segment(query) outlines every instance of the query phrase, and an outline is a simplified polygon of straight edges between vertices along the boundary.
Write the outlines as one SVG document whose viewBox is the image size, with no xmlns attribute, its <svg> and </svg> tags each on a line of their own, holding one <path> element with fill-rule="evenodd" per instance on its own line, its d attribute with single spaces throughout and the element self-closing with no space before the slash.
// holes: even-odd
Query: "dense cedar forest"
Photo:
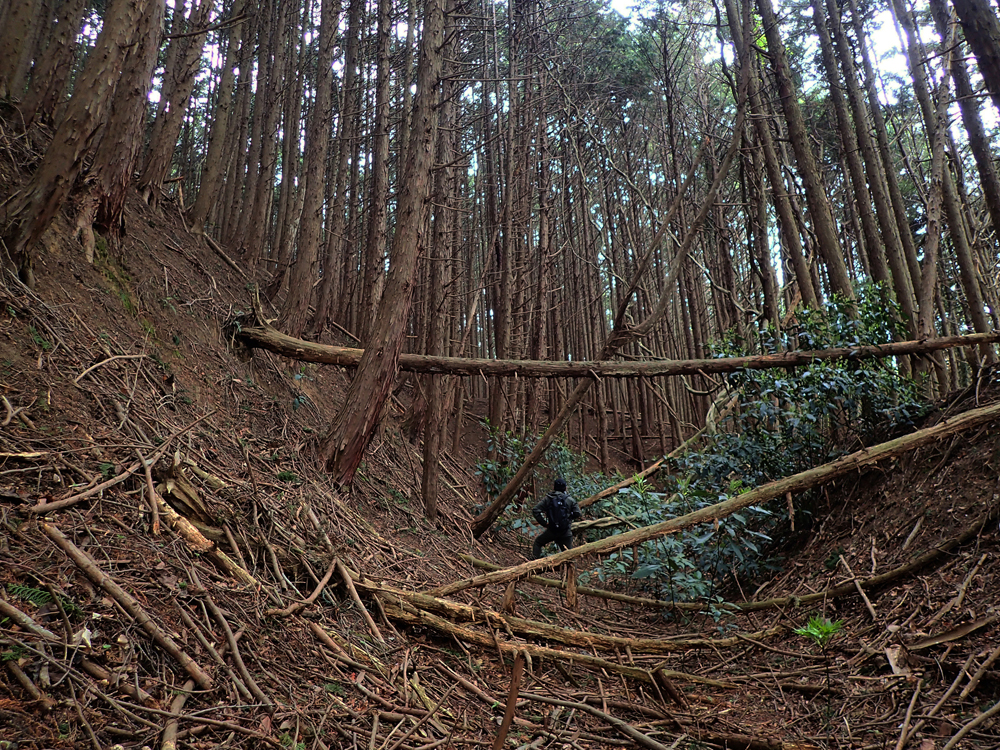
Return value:
<svg viewBox="0 0 1000 750">
<path fill-rule="evenodd" d="M 0 0 L 0 750 L 127 747 L 430 750 L 440 747 L 734 748 L 758 750 L 1000 748 L 997 519 L 1000 454 L 1000 5 L 983 0 L 658 0 L 627 9 L 588 0 Z M 531 506 L 562 478 L 587 515 L 563 531 L 577 546 L 525 562 L 534 534 Z"/>
<path fill-rule="evenodd" d="M 994 157 L 1000 95 L 1000 21 L 987 0 L 906 2 L 666 3 L 637 6 L 630 18 L 591 2 L 321 2 L 110 0 L 97 5 L 78 0 L 7 0 L 0 9 L 0 89 L 8 132 L 46 143 L 29 179 L 0 209 L 5 261 L 30 286 L 42 236 L 60 210 L 72 211 L 82 252 L 88 259 L 129 233 L 122 214 L 127 192 L 136 189 L 149 205 L 181 214 L 187 228 L 243 272 L 277 312 L 276 328 L 293 337 L 335 340 L 365 349 L 348 401 L 319 449 L 336 482 L 349 485 L 389 396 L 400 353 L 521 360 L 702 359 L 729 345 L 751 355 L 796 332 L 797 312 L 835 302 L 852 310 L 860 293 L 894 318 L 892 338 L 912 340 L 991 330 L 996 322 L 1000 182 Z M 496 434 L 532 433 L 551 422 L 607 469 L 617 457 L 643 464 L 677 446 L 703 425 L 717 387 L 700 373 L 683 379 L 565 380 L 418 377 L 410 421 L 431 457 L 459 443 L 464 405 L 480 401 Z M 895 364 L 902 374 L 920 376 L 931 394 L 962 386 L 992 354 L 986 347 Z M 433 515 L 435 477 L 424 490 Z"/>
</svg>

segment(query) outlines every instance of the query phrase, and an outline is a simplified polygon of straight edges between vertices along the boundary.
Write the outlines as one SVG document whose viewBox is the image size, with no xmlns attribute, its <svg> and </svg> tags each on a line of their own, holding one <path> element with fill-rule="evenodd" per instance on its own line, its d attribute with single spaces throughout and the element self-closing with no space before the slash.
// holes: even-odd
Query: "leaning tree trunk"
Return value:
<svg viewBox="0 0 1000 750">
<path fill-rule="evenodd" d="M 21 114 L 27 127 L 39 118 L 47 122 L 54 117 L 58 104 L 62 101 L 76 49 L 75 41 L 82 25 L 84 12 L 87 4 L 85 0 L 65 0 L 59 7 L 56 17 L 55 34 L 50 38 L 42 56 L 36 63 L 31 75 L 30 84 L 21 107 Z M 0 40 L 0 50 L 4 43 Z"/>
<path fill-rule="evenodd" d="M 759 91 L 760 83 L 755 65 L 749 81 L 749 102 L 753 116 L 752 120 L 757 140 L 761 147 L 778 223 L 778 227 L 787 253 L 791 261 L 804 306 L 813 309 L 818 307 L 817 291 L 813 285 L 791 204 L 789 199 L 770 128 L 769 113 L 765 112 Z M 727 17 L 738 55 L 745 55 L 744 42 L 739 13 L 734 0 L 725 0 Z"/>
<path fill-rule="evenodd" d="M 975 331 L 983 334 L 990 329 L 972 250 L 969 244 L 965 225 L 952 173 L 946 163 L 942 172 L 943 205 L 952 242 L 958 263 L 960 280 L 965 293 L 968 312 Z M 947 127 L 947 119 L 935 113 L 928 88 L 927 78 L 924 67 L 922 47 L 919 42 L 914 19 L 901 0 L 892 0 L 893 10 L 907 36 L 906 53 L 914 85 L 914 91 L 922 112 L 929 141 L 934 142 L 938 129 Z M 982 347 L 981 354 L 988 363 L 996 360 L 992 347 Z M 946 65 L 944 79 L 948 79 L 948 70 Z M 923 316 L 924 311 L 920 310 L 917 316 Z"/>
<path fill-rule="evenodd" d="M 165 0 L 149 0 L 148 7 L 141 17 L 136 32 L 138 39 L 128 52 L 121 77 L 115 91 L 108 122 L 84 180 L 85 188 L 79 202 L 77 229 L 82 241 L 87 262 L 93 262 L 95 243 L 94 230 L 120 238 L 124 233 L 124 204 L 142 142 L 144 118 L 161 39 Z"/>
<path fill-rule="evenodd" d="M 854 119 L 855 130 L 869 188 L 882 237 L 886 259 L 891 272 L 893 288 L 909 334 L 914 337 L 916 330 L 916 314 L 914 284 L 906 259 L 907 255 L 906 242 L 913 243 L 912 234 L 907 225 L 903 237 L 895 220 L 887 172 L 891 169 L 891 162 L 884 169 L 869 129 L 868 111 L 858 84 L 858 75 L 854 62 L 854 55 L 843 27 L 840 9 L 835 0 L 827 0 L 826 4 L 838 59 L 842 68 L 849 101 Z M 881 112 L 873 119 L 881 120 Z M 864 38 L 858 42 L 864 46 Z"/>
<path fill-rule="evenodd" d="M 337 484 L 344 485 L 352 481 L 365 449 L 378 424 L 378 420 L 391 389 L 404 339 L 411 303 L 418 256 L 426 248 L 427 210 L 436 145 L 438 91 L 443 58 L 444 14 L 442 0 L 425 0 L 423 33 L 417 79 L 417 88 L 405 164 L 402 175 L 396 226 L 390 257 L 391 265 L 385 290 L 367 347 L 337 418 L 319 447 L 320 456 Z"/>
<path fill-rule="evenodd" d="M 146 0 L 109 0 L 101 32 L 76 83 L 74 94 L 42 160 L 28 184 L 4 207 L 0 216 L 4 244 L 23 282 L 33 288 L 34 280 L 31 251 L 50 224 L 63 202 L 69 194 L 98 133 L 104 124 L 109 106 L 121 73 L 122 62 L 134 40 L 140 17 L 146 10 Z"/>
<path fill-rule="evenodd" d="M 865 179 L 864 171 L 858 149 L 858 140 L 853 128 L 841 84 L 838 66 L 824 8 L 824 0 L 812 0 L 814 22 L 820 42 L 822 60 L 826 75 L 844 155 L 865 242 L 868 252 L 872 280 L 888 287 L 891 282 L 890 274 L 878 227 L 872 209 L 872 197 Z M 858 127 L 866 127 L 865 121 L 858 121 Z"/>
<path fill-rule="evenodd" d="M 954 53 L 951 57 L 951 74 L 954 81 L 962 118 L 979 175 L 985 203 L 993 226 L 995 237 L 1000 237 L 1000 182 L 990 148 L 990 144 L 979 113 L 979 104 L 970 80 L 963 55 Z M 948 34 L 947 25 L 949 16 L 945 0 L 931 0 L 930 5 L 942 42 L 946 41 Z"/>
<path fill-rule="evenodd" d="M 975 55 L 982 75 L 995 105 L 1000 111 L 1000 21 L 997 17 L 996 11 L 987 0 L 952 0 L 967 40 Z"/>
</svg>

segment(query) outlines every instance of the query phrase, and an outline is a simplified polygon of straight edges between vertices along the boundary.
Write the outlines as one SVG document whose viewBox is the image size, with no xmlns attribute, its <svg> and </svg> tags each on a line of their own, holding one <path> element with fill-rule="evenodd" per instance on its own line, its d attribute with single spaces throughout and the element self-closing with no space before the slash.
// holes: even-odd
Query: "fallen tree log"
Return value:
<svg viewBox="0 0 1000 750">
<path fill-rule="evenodd" d="M 734 613 L 759 611 L 787 606 L 798 606 L 855 595 L 858 584 L 866 592 L 879 589 L 902 578 L 940 558 L 979 535 L 987 525 L 1000 519 L 1000 502 L 996 502 L 983 517 L 977 520 L 956 537 L 943 542 L 899 567 L 862 580 L 853 581 L 810 594 L 785 596 L 750 602 L 719 602 L 714 604 L 717 608 Z M 705 605 L 695 602 L 673 602 L 633 596 L 611 591 L 578 586 L 577 592 L 583 595 L 628 603 L 646 607 L 698 611 L 705 609 Z M 526 582 L 559 589 L 565 588 L 565 583 L 560 580 L 531 575 L 524 578 Z M 465 554 L 459 554 L 460 558 L 474 566 L 489 571 L 505 570 L 500 566 Z"/>
<path fill-rule="evenodd" d="M 660 469 L 668 457 L 676 455 L 693 441 L 690 439 L 681 446 L 670 454 L 670 456 L 659 459 L 642 471 L 598 492 L 591 496 L 579 502 L 578 506 L 582 508 L 586 507 L 600 500 L 615 494 L 622 489 L 625 489 L 638 481 L 651 475 Z M 700 430 L 694 437 L 700 436 L 701 432 Z M 577 525 L 574 524 L 574 531 Z"/>
<path fill-rule="evenodd" d="M 445 357 L 404 353 L 399 356 L 399 371 L 481 377 L 486 376 L 541 378 L 585 378 L 589 379 L 645 377 L 671 377 L 687 375 L 728 373 L 743 369 L 791 368 L 825 360 L 848 359 L 855 360 L 926 354 L 951 348 L 975 346 L 1000 342 L 1000 332 L 983 333 L 897 342 L 875 346 L 844 347 L 810 351 L 795 351 L 743 357 L 681 360 L 631 361 L 551 361 Z M 250 348 L 258 348 L 300 361 L 356 368 L 364 353 L 363 349 L 325 345 L 295 338 L 282 333 L 261 319 L 244 317 L 230 322 L 228 328 L 234 340 Z"/>
<path fill-rule="evenodd" d="M 674 602 L 630 595 L 603 589 L 581 586 L 577 586 L 577 593 L 581 595 L 657 609 L 671 609 L 700 612 L 705 609 L 705 605 L 697 602 Z M 527 582 L 552 588 L 565 589 L 567 584 L 562 580 L 530 575 L 522 579 Z M 500 566 L 460 552 L 457 556 L 475 567 L 489 571 L 505 570 Z M 715 605 L 723 609 L 731 608 L 736 610 L 740 605 L 725 603 Z"/>
<path fill-rule="evenodd" d="M 836 478 L 995 420 L 1000 418 L 1000 402 L 949 418 L 936 425 L 842 457 L 834 461 L 761 486 L 717 504 L 660 523 L 626 532 L 506 569 L 459 581 L 427 591 L 434 596 L 445 597 L 466 589 L 505 583 L 538 571 L 554 568 L 568 561 L 593 553 L 607 553 L 704 523 L 722 519 L 744 508 L 762 503 L 777 497 L 814 488 Z"/>
<path fill-rule="evenodd" d="M 387 617 L 412 625 L 423 625 L 470 643 L 497 650 L 502 654 L 512 658 L 522 651 L 534 658 L 550 659 L 554 661 L 574 663 L 623 675 L 653 685 L 653 678 L 649 670 L 628 664 L 621 664 L 590 655 L 541 646 L 525 642 L 502 641 L 493 634 L 488 634 L 464 627 L 444 618 L 406 603 L 387 600 L 383 606 Z M 670 679 L 728 689 L 738 688 L 736 684 L 714 680 L 697 675 L 662 669 L 663 673 Z"/>
<path fill-rule="evenodd" d="M 358 589 L 379 597 L 383 604 L 390 602 L 402 609 L 404 602 L 420 610 L 438 612 L 453 620 L 469 622 L 484 622 L 491 627 L 529 638 L 537 638 L 579 648 L 609 651 L 628 650 L 636 654 L 657 655 L 697 649 L 710 649 L 728 648 L 745 643 L 741 638 L 630 638 L 570 629 L 544 622 L 506 615 L 496 611 L 439 598 L 418 592 L 408 592 L 354 576 L 354 584 Z M 744 638 L 765 639 L 787 631 L 780 625 L 760 632 L 744 634 Z"/>
</svg>

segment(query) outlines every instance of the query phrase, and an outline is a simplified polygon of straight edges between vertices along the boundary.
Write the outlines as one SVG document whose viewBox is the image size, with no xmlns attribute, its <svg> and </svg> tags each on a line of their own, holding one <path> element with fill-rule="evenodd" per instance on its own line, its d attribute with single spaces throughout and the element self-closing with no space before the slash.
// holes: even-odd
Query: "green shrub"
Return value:
<svg viewBox="0 0 1000 750">
<path fill-rule="evenodd" d="M 729 499 L 748 489 L 816 466 L 861 446 L 883 441 L 896 432 L 911 425 L 927 411 L 914 382 L 902 378 L 890 360 L 819 361 L 793 370 L 742 370 L 728 375 L 728 384 L 738 404 L 700 451 L 673 460 L 661 494 L 636 485 L 605 501 L 612 513 L 634 517 L 638 525 L 657 523 Z M 628 575 L 671 599 L 718 599 L 717 586 L 732 578 L 751 580 L 777 568 L 773 538 L 788 525 L 787 507 L 783 500 L 737 512 L 720 521 L 647 543 L 606 559 L 604 574 Z M 799 312 L 797 329 L 779 335 L 767 331 L 753 351 L 732 342 L 718 349 L 718 356 L 740 356 L 795 347 L 805 349 L 884 344 L 894 340 L 896 313 L 873 288 L 860 290 L 855 317 L 844 302 L 834 300 L 822 311 Z M 808 504 L 797 513 L 808 515 Z"/>
</svg>

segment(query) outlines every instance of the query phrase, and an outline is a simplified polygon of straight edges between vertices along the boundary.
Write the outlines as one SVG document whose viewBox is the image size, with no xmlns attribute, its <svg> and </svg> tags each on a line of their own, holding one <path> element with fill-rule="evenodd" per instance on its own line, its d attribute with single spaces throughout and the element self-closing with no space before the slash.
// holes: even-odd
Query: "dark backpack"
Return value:
<svg viewBox="0 0 1000 750">
<path fill-rule="evenodd" d="M 554 531 L 561 532 L 566 532 L 570 530 L 571 523 L 570 512 L 570 498 L 565 492 L 555 492 L 550 495 L 550 501 L 547 508 L 547 514 L 549 522 L 549 528 Z"/>
</svg>

